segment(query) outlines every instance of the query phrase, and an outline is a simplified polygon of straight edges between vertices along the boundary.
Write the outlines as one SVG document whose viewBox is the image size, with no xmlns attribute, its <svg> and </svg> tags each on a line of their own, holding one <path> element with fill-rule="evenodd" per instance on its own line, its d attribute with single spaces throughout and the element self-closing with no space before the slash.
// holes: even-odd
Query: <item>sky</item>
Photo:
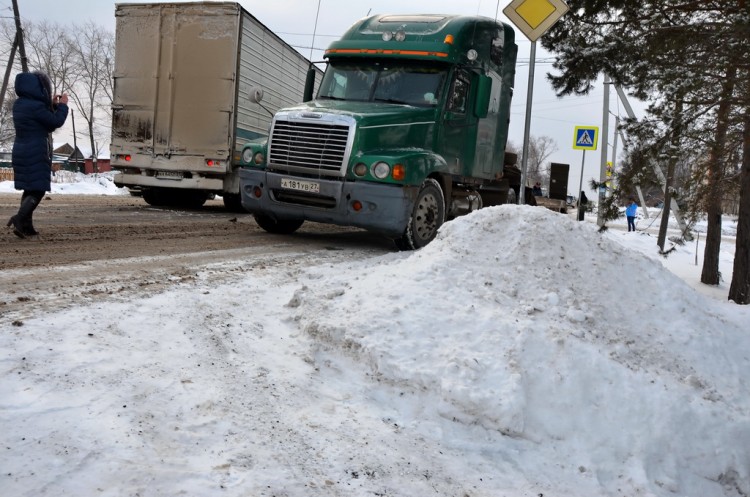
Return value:
<svg viewBox="0 0 750 497">
<path fill-rule="evenodd" d="M 750 307 L 726 302 L 727 281 L 715 293 L 698 290 L 695 245 L 681 245 L 666 260 L 657 254 L 653 225 L 639 213 L 638 232 L 627 233 L 620 219 L 601 235 L 592 216 L 581 222 L 539 207 L 508 205 L 483 209 L 445 224 L 432 244 L 415 252 L 370 253 L 366 250 L 257 255 L 185 270 L 190 275 L 155 293 L 123 294 L 103 283 L 79 289 L 92 298 L 86 304 L 0 317 L 0 496 L 105 496 L 397 496 L 450 495 L 480 497 L 574 496 L 579 497 L 737 497 L 750 494 Z M 125 195 L 104 174 L 54 188 L 51 196 L 73 193 Z M 721 256 L 722 274 L 731 275 L 732 221 L 727 218 Z M 42 297 L 15 294 L 3 286 L 0 300 Z M 33 277 L 29 270 L 18 269 L 17 278 Z M 76 267 L 58 267 L 49 271 L 74 272 Z"/>
<path fill-rule="evenodd" d="M 275 1 L 241 0 L 240 4 L 264 24 L 309 58 L 310 47 L 314 47 L 312 55 L 313 60 L 322 60 L 322 51 L 356 20 L 369 14 L 398 13 L 442 13 L 486 16 L 510 23 L 501 12 L 510 1 L 470 0 L 453 1 L 443 0 L 412 0 L 408 2 L 393 0 L 381 0 L 377 2 L 365 2 L 346 0 L 320 0 L 320 12 L 315 0 L 291 0 Z M 584 155 L 582 151 L 573 149 L 574 127 L 579 126 L 602 126 L 604 85 L 601 78 L 589 96 L 557 98 L 544 76 L 551 69 L 552 56 L 537 46 L 530 131 L 532 136 L 549 136 L 555 140 L 559 151 L 551 155 L 549 161 L 570 164 L 569 192 L 577 195 Z M 17 0 L 21 17 L 34 21 L 53 20 L 63 23 L 82 23 L 90 19 L 115 32 L 115 0 Z M 528 70 L 531 44 L 520 31 L 516 29 L 516 41 L 519 47 L 515 89 L 511 112 L 510 140 L 520 149 L 523 145 L 528 83 Z M 596 198 L 596 192 L 587 188 L 590 179 L 600 177 L 601 152 L 603 148 L 601 139 L 597 151 L 586 152 L 583 182 L 589 198 Z M 610 91 L 610 112 L 625 117 L 624 109 L 617 99 L 616 92 Z M 608 159 L 611 160 L 614 141 L 614 117 L 609 115 L 610 136 L 608 142 Z M 10 0 L 0 0 L 0 12 L 12 13 Z M 641 106 L 631 98 L 631 104 L 638 113 Z M 618 138 L 618 158 L 623 156 L 621 142 Z M 66 130 L 57 133 L 70 133 Z"/>
</svg>

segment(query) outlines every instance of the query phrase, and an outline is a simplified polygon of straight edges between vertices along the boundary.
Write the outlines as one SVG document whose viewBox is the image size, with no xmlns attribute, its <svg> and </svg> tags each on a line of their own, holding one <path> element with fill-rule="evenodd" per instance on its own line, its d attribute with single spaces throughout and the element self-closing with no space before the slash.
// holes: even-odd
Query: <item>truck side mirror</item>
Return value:
<svg viewBox="0 0 750 497">
<path fill-rule="evenodd" d="M 313 95 L 315 80 L 316 73 L 315 69 L 311 64 L 308 70 L 305 83 L 303 98 L 303 102 L 308 102 L 313 99 Z"/>
<path fill-rule="evenodd" d="M 474 113 L 477 118 L 486 118 L 488 114 L 492 84 L 492 78 L 486 75 L 480 75 L 478 76 L 476 97 L 474 105 Z"/>
</svg>

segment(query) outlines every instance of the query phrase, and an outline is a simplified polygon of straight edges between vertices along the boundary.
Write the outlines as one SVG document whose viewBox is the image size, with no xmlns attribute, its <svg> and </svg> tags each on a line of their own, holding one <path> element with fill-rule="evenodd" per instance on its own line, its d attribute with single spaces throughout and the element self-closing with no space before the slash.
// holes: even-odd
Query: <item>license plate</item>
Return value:
<svg viewBox="0 0 750 497">
<path fill-rule="evenodd" d="M 295 180 L 285 178 L 281 178 L 281 186 L 282 188 L 306 192 L 313 193 L 320 193 L 320 184 L 316 182 Z"/>
<path fill-rule="evenodd" d="M 162 179 L 174 179 L 176 180 L 183 179 L 183 175 L 182 172 L 170 171 L 160 171 L 156 172 L 156 177 Z"/>
</svg>

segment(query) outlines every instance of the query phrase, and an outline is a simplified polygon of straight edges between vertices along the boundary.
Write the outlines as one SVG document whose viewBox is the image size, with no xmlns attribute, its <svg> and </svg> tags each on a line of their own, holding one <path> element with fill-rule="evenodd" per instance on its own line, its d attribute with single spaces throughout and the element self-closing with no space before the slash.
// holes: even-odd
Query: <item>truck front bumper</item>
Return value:
<svg viewBox="0 0 750 497">
<path fill-rule="evenodd" d="M 239 171 L 241 200 L 243 206 L 248 212 L 268 215 L 277 219 L 301 219 L 324 223 L 359 227 L 389 236 L 396 237 L 403 235 L 409 220 L 418 191 L 418 187 L 363 182 L 348 182 L 343 180 L 311 179 L 279 174 L 262 170 L 244 168 Z M 316 194 L 282 187 L 282 179 L 292 179 L 302 182 L 314 182 L 320 187 Z M 355 209 L 357 205 L 361 206 L 359 210 Z"/>
</svg>

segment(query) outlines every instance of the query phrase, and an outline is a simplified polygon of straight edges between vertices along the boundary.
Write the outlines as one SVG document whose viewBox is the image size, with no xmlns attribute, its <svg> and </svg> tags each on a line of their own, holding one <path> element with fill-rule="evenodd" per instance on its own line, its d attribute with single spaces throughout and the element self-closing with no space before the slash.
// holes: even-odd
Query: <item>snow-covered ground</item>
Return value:
<svg viewBox="0 0 750 497">
<path fill-rule="evenodd" d="M 750 308 L 726 301 L 735 240 L 722 242 L 721 270 L 726 280 L 717 290 L 698 284 L 702 261 L 701 241 L 679 246 L 665 259 L 656 253 L 656 234 L 623 232 L 624 219 L 600 235 L 592 218 L 582 223 L 541 208 L 504 206 L 485 209 L 443 225 L 438 239 L 420 251 L 363 258 L 342 252 L 340 263 L 284 255 L 238 275 L 231 284 L 215 286 L 200 276 L 155 296 L 94 302 L 3 326 L 0 335 L 0 496 L 428 496 L 750 496 Z"/>
</svg>

